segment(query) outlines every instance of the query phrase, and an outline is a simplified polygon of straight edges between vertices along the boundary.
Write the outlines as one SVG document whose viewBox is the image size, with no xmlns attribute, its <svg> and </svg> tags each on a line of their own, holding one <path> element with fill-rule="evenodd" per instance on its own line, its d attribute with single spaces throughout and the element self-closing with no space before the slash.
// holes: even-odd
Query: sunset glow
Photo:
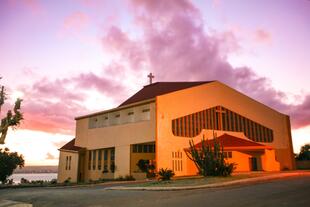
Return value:
<svg viewBox="0 0 310 207">
<path fill-rule="evenodd" d="M 10 130 L 4 146 L 25 155 L 26 165 L 58 165 L 58 149 L 75 136 L 75 117 L 115 107 L 148 83 L 147 74 L 151 72 L 155 75 L 154 82 L 163 81 L 199 81 L 218 80 L 265 104 L 270 107 L 290 116 L 294 151 L 297 153 L 302 145 L 310 142 L 310 55 L 308 51 L 310 47 L 310 1 L 304 0 L 246 1 L 215 0 L 211 1 L 199 0 L 159 0 L 155 1 L 135 0 L 122 1 L 80 0 L 53 1 L 33 0 L 5 0 L 0 2 L 0 75 L 1 79 L 0 84 L 6 86 L 8 98 L 2 112 L 11 108 L 16 98 L 23 98 L 22 109 L 25 118 L 18 130 Z"/>
</svg>

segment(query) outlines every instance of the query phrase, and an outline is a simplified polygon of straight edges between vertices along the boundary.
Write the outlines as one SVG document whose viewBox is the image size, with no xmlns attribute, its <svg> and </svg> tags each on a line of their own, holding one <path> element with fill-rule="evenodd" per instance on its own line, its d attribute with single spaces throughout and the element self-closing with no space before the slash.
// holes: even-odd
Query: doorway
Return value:
<svg viewBox="0 0 310 207">
<path fill-rule="evenodd" d="M 257 158 L 256 157 L 252 157 L 248 159 L 250 159 L 250 170 L 253 171 L 258 171 L 258 167 Z"/>
</svg>

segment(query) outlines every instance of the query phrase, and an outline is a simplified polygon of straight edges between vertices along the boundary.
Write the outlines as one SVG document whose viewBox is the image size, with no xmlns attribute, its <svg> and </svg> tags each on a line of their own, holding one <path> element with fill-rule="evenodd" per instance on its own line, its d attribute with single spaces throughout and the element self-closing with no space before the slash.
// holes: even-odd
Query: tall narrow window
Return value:
<svg viewBox="0 0 310 207">
<path fill-rule="evenodd" d="M 110 169 L 113 174 L 115 171 L 115 152 L 114 148 L 110 150 L 110 160 L 111 158 L 110 163 Z"/>
<path fill-rule="evenodd" d="M 179 120 L 180 122 L 179 126 L 180 124 L 180 130 L 179 128 L 180 133 L 180 136 L 183 136 L 183 118 L 182 116 Z"/>
<path fill-rule="evenodd" d="M 108 172 L 108 150 L 106 149 L 104 149 L 104 172 Z"/>
<path fill-rule="evenodd" d="M 91 151 L 93 152 L 92 158 L 93 158 L 92 162 L 93 160 L 92 167 L 93 165 L 92 169 L 95 170 L 96 170 L 96 150 Z"/>
<path fill-rule="evenodd" d="M 66 161 L 65 170 L 69 169 L 68 168 L 68 156 L 66 156 Z"/>
<path fill-rule="evenodd" d="M 98 170 L 101 170 L 102 158 L 102 150 L 98 150 Z"/>
<path fill-rule="evenodd" d="M 92 157 L 91 154 L 92 156 L 92 151 L 89 151 L 88 154 L 88 170 L 91 170 L 91 161 Z"/>
<path fill-rule="evenodd" d="M 195 123 L 196 125 L 195 120 L 195 114 L 192 114 L 192 135 L 193 137 L 197 135 L 195 135 L 195 130 L 196 126 Z"/>
<path fill-rule="evenodd" d="M 69 156 L 68 169 L 69 170 L 71 170 L 71 156 Z"/>
</svg>

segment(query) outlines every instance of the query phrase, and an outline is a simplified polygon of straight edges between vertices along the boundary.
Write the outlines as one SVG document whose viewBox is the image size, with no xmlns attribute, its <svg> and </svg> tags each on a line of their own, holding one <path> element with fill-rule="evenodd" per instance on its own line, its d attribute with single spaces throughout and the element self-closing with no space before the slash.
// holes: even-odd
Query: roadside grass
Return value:
<svg viewBox="0 0 310 207">
<path fill-rule="evenodd" d="M 256 172 L 258 173 L 249 173 L 235 174 L 230 176 L 224 177 L 217 177 L 213 176 L 207 177 L 203 177 L 199 176 L 186 178 L 186 177 L 174 179 L 169 181 L 154 181 L 143 183 L 126 185 L 129 187 L 171 187 L 192 186 L 196 186 L 209 184 L 226 182 L 229 181 L 251 178 L 265 176 L 271 173 L 260 172 Z"/>
</svg>

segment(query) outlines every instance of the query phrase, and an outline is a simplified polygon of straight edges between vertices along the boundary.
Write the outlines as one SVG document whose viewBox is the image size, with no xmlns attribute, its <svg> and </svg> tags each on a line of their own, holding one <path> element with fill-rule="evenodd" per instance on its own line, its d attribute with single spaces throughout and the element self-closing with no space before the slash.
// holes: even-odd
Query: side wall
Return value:
<svg viewBox="0 0 310 207">
<path fill-rule="evenodd" d="M 290 132 L 287 121 L 287 116 L 280 113 L 250 98 L 227 86 L 219 82 L 216 81 L 211 83 L 202 85 L 179 91 L 160 96 L 158 96 L 156 100 L 157 108 L 157 130 L 156 141 L 157 151 L 156 160 L 158 164 L 156 168 L 172 168 L 173 158 L 172 159 L 173 152 L 182 151 L 186 147 L 188 147 L 190 138 L 179 137 L 172 135 L 172 125 L 171 121 L 179 117 L 220 105 L 225 107 L 239 114 L 259 123 L 272 129 L 274 133 L 274 141 L 271 143 L 263 143 L 261 144 L 272 146 L 276 152 L 276 158 L 280 163 L 282 169 L 286 168 L 293 169 L 294 165 L 292 157 L 292 150 Z M 185 167 L 182 172 L 176 172 L 177 175 L 188 175 L 192 173 L 190 169 L 185 166 L 189 164 L 183 159 Z M 193 138 L 195 143 L 201 141 L 202 136 L 201 134 Z"/>
<path fill-rule="evenodd" d="M 70 182 L 77 182 L 78 168 L 78 160 L 79 156 L 78 152 L 72 152 L 64 151 L 60 151 L 58 169 L 58 175 L 57 180 L 60 184 L 69 178 L 70 178 Z M 70 162 L 69 158 L 67 162 L 67 158 L 71 157 L 71 163 L 68 162 Z"/>
</svg>

